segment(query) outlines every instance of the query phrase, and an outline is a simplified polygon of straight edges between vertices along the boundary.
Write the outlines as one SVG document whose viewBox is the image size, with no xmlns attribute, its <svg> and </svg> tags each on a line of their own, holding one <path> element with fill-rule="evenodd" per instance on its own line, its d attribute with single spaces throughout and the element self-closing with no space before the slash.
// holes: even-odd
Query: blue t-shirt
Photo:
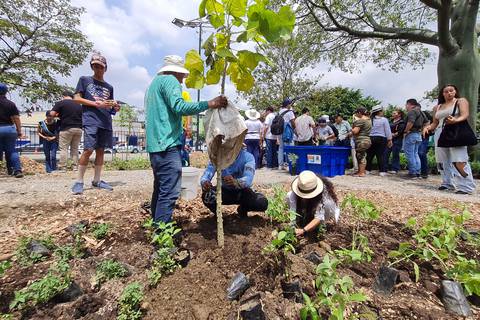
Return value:
<svg viewBox="0 0 480 320">
<path fill-rule="evenodd" d="M 85 99 L 93 101 L 97 101 L 110 100 L 114 98 L 113 92 L 113 88 L 110 84 L 95 79 L 91 76 L 82 76 L 79 80 L 75 92 L 80 94 Z M 111 116 L 112 114 L 109 109 L 98 108 L 82 105 L 82 120 L 83 126 L 95 126 L 103 129 L 112 130 L 112 120 Z"/>
</svg>

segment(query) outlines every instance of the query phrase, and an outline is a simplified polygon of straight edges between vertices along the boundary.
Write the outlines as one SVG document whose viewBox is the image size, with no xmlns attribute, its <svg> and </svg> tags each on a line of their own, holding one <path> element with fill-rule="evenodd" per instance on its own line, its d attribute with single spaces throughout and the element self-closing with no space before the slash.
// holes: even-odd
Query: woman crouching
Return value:
<svg viewBox="0 0 480 320">
<path fill-rule="evenodd" d="M 338 222 L 340 211 L 338 204 L 338 199 L 334 191 L 333 185 L 329 180 L 324 177 L 319 177 L 311 171 L 306 170 L 302 172 L 291 184 L 291 190 L 287 195 L 287 201 L 291 211 L 297 212 L 296 223 L 296 227 L 295 232 L 297 237 L 305 236 L 306 234 L 317 231 L 321 222 L 325 221 L 326 219 Z"/>
</svg>

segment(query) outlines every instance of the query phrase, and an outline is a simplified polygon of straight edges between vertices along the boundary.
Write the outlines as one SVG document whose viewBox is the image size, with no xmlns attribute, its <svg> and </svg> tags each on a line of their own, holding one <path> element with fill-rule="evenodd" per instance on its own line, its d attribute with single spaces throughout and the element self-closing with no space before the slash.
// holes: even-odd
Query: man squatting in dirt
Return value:
<svg viewBox="0 0 480 320">
<path fill-rule="evenodd" d="M 264 212 L 268 206 L 268 201 L 264 195 L 254 191 L 251 187 L 253 182 L 255 171 L 255 160 L 253 155 L 244 149 L 242 149 L 234 162 L 228 167 L 222 171 L 222 204 L 227 205 L 231 205 L 238 204 L 237 213 L 241 216 L 246 218 L 248 211 Z M 202 196 L 202 200 L 205 205 L 211 212 L 216 213 L 216 187 L 212 186 L 211 180 L 216 172 L 215 166 L 210 162 L 201 178 Z"/>
<path fill-rule="evenodd" d="M 151 206 L 152 217 L 155 222 L 171 222 L 173 209 L 181 191 L 182 160 L 181 155 L 183 130 L 182 123 L 182 116 L 194 115 L 211 108 L 219 108 L 226 107 L 228 102 L 225 96 L 219 96 L 209 101 L 191 102 L 186 102 L 182 96 L 182 82 L 189 72 L 184 67 L 183 59 L 175 54 L 164 57 L 164 64 L 152 81 L 145 95 L 146 121 L 146 149 L 149 155 L 154 178 Z"/>
</svg>

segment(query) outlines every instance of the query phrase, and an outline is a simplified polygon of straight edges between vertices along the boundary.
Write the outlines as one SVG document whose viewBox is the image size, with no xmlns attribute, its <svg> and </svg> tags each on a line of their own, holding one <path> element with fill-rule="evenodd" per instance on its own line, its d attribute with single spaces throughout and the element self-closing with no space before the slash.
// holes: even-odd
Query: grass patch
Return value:
<svg viewBox="0 0 480 320">
<path fill-rule="evenodd" d="M 124 160 L 117 158 L 115 158 L 111 161 L 105 163 L 105 169 L 108 170 L 141 170 L 150 169 L 151 167 L 150 160 L 142 157 L 131 158 L 133 159 Z"/>
</svg>

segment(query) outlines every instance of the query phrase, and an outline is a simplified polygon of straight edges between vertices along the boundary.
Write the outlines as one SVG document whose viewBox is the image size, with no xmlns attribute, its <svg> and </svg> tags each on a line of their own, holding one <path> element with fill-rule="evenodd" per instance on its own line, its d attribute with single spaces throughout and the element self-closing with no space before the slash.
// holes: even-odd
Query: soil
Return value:
<svg viewBox="0 0 480 320">
<path fill-rule="evenodd" d="M 88 229 L 86 233 L 89 256 L 83 259 L 74 259 L 70 263 L 74 280 L 84 293 L 74 301 L 63 303 L 50 302 L 27 311 L 22 315 L 18 312 L 13 314 L 15 319 L 115 319 L 117 312 L 117 301 L 124 287 L 131 282 L 138 281 L 145 285 L 145 297 L 142 306 L 145 319 L 237 319 L 241 301 L 258 294 L 268 319 L 297 319 L 302 304 L 283 297 L 281 282 L 299 279 L 304 293 L 314 295 L 315 265 L 304 257 L 314 251 L 323 257 L 328 251 L 350 246 L 352 229 L 347 211 L 343 213 L 338 225 L 329 225 L 322 239 L 302 239 L 295 254 L 288 254 L 286 261 L 278 262 L 260 252 L 270 242 L 272 231 L 277 228 L 264 214 L 253 213 L 247 218 L 238 217 L 233 206 L 227 206 L 224 213 L 225 249 L 216 246 L 216 218 L 203 206 L 198 198 L 190 202 L 179 201 L 173 217 L 181 227 L 184 235 L 181 246 L 191 250 L 191 259 L 187 266 L 161 279 L 155 288 L 148 287 L 147 273 L 154 250 L 141 226 L 148 215 L 140 206 L 148 199 L 150 191 L 140 180 L 128 179 L 130 173 L 112 173 L 113 181 L 124 179 L 124 184 L 119 183 L 113 193 L 96 192 L 90 189 L 81 197 L 62 196 L 49 202 L 24 199 L 16 187 L 11 188 L 18 198 L 12 199 L 14 206 L 0 218 L 3 223 L 1 246 L 1 257 L 10 257 L 20 236 L 44 232 L 52 234 L 57 244 L 71 243 L 73 239 L 65 229 L 70 224 L 84 220 L 91 222 L 110 222 L 114 231 L 103 241 L 94 240 Z M 421 280 L 416 284 L 410 264 L 398 265 L 401 279 L 390 296 L 383 296 L 374 292 L 372 287 L 379 269 L 386 263 L 388 252 L 412 236 L 403 225 L 410 216 L 421 218 L 439 206 L 458 212 L 464 206 L 472 212 L 473 217 L 469 222 L 469 228 L 480 229 L 480 207 L 476 198 L 460 202 L 453 197 L 426 192 L 406 195 L 407 190 L 395 179 L 389 180 L 390 188 L 380 185 L 358 185 L 358 179 L 350 183 L 347 177 L 339 177 L 334 180 L 340 200 L 348 193 L 374 201 L 384 212 L 379 220 L 362 226 L 361 232 L 368 237 L 370 247 L 375 253 L 372 262 L 344 266 L 339 269 L 341 274 L 351 276 L 356 287 L 369 297 L 369 301 L 353 309 L 359 313 L 370 312 L 382 319 L 456 319 L 451 315 L 446 313 L 438 294 L 442 274 L 436 267 L 429 264 L 421 264 Z M 0 280 L 0 313 L 8 313 L 8 306 L 16 291 L 46 274 L 54 258 L 24 268 L 15 263 Z M 92 286 L 96 265 L 106 259 L 117 259 L 131 271 L 128 277 L 108 281 L 99 288 Z M 243 272 L 250 279 L 250 287 L 238 301 L 227 301 L 227 288 L 236 272 Z M 268 182 L 288 184 L 291 178 L 286 175 L 278 174 Z M 480 252 L 465 246 L 472 258 L 480 258 Z M 480 317 L 480 309 L 472 305 L 473 319 Z M 257 188 L 270 193 L 269 184 Z M 383 179 L 371 177 L 361 181 L 374 181 Z M 65 187 L 60 184 L 51 187 L 55 190 Z M 53 195 L 47 191 L 44 200 Z"/>
</svg>

